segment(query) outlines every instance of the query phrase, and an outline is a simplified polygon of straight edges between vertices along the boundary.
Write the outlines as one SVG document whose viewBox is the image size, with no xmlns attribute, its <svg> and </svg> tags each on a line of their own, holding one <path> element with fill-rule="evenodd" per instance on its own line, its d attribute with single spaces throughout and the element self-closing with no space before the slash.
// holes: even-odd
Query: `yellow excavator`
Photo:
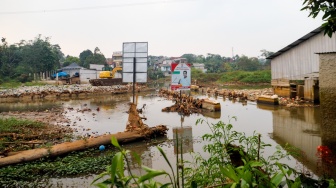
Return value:
<svg viewBox="0 0 336 188">
<path fill-rule="evenodd" d="M 122 78 L 115 78 L 115 74 L 119 71 L 122 71 L 122 67 L 120 66 L 118 66 L 114 68 L 108 66 L 104 66 L 102 69 L 102 70 L 99 75 L 99 79 L 90 79 L 89 81 L 91 85 L 96 86 L 106 86 L 119 85 L 123 84 L 122 82 Z"/>
<path fill-rule="evenodd" d="M 113 79 L 115 77 L 115 73 L 118 71 L 122 71 L 122 67 L 120 66 L 115 67 L 115 68 L 110 67 L 106 67 L 106 66 L 102 68 L 102 70 L 99 75 L 99 78 L 104 78 Z"/>
</svg>

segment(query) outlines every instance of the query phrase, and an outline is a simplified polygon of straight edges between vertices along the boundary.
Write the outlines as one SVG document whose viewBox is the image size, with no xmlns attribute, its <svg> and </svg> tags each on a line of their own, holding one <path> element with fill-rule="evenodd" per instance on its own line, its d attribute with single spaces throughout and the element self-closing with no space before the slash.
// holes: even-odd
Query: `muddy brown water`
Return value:
<svg viewBox="0 0 336 188">
<path fill-rule="evenodd" d="M 190 151 L 203 153 L 202 147 L 201 136 L 210 132 L 209 126 L 205 124 L 195 126 L 196 120 L 200 118 L 206 120 L 210 124 L 220 121 L 227 123 L 232 122 L 234 130 L 244 133 L 249 136 L 256 132 L 261 134 L 261 140 L 272 145 L 272 147 L 266 150 L 264 155 L 268 156 L 274 152 L 276 145 L 288 143 L 298 148 L 306 157 L 304 160 L 292 158 L 283 162 L 318 176 L 322 175 L 321 166 L 321 160 L 317 154 L 317 147 L 323 144 L 320 114 L 320 107 L 288 108 L 263 105 L 259 105 L 254 102 L 247 102 L 247 104 L 218 97 L 208 96 L 193 94 L 197 97 L 202 98 L 210 98 L 219 101 L 221 105 L 221 112 L 214 112 L 203 115 L 199 114 L 194 114 L 182 118 L 179 114 L 171 112 L 160 112 L 164 107 L 171 106 L 173 102 L 164 98 L 158 97 L 156 92 L 142 93 L 138 95 L 138 109 L 145 105 L 142 116 L 148 118 L 144 122 L 149 126 L 155 126 L 161 124 L 167 125 L 169 129 L 167 137 L 168 141 L 163 142 L 161 145 L 174 167 L 176 159 L 176 150 L 172 141 L 176 136 L 173 131 L 183 132 L 186 140 L 190 138 L 191 142 L 184 143 L 183 148 L 183 155 L 184 159 L 191 160 L 189 153 Z M 124 131 L 128 116 L 127 112 L 128 108 L 128 103 L 132 101 L 132 96 L 128 94 L 121 95 L 108 95 L 79 99 L 72 99 L 57 101 L 38 101 L 7 103 L 0 103 L 0 112 L 16 111 L 49 110 L 53 108 L 65 108 L 65 115 L 70 121 L 69 125 L 75 130 L 78 135 L 94 136 L 106 133 L 115 133 Z M 168 166 L 156 148 L 143 143 L 135 143 L 128 146 L 132 150 L 137 152 L 142 156 L 144 165 L 157 169 L 169 170 Z M 54 187 L 89 187 L 96 174 L 91 174 L 74 178 L 51 179 L 51 181 Z M 139 169 L 133 169 L 135 174 L 139 174 L 144 173 Z M 236 116 L 236 120 L 231 117 Z"/>
</svg>

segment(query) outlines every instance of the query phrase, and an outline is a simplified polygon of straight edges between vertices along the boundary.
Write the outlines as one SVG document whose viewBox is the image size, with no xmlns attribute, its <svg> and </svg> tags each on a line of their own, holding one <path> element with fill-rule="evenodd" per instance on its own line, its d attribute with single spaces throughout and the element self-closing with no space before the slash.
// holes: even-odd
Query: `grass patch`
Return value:
<svg viewBox="0 0 336 188">
<path fill-rule="evenodd" d="M 13 118 L 8 118 L 6 119 L 0 119 L 0 133 L 20 133 L 29 132 L 30 129 L 39 129 L 44 128 L 47 126 L 43 123 L 30 120 L 26 120 Z"/>
<path fill-rule="evenodd" d="M 265 70 L 261 71 L 257 71 L 251 72 L 242 71 L 228 72 L 222 75 L 220 79 L 220 82 L 232 82 L 251 83 L 270 83 L 271 81 L 271 71 L 269 70 Z"/>
<path fill-rule="evenodd" d="M 7 81 L 9 82 L 5 82 L 1 84 L 0 83 L 0 88 L 3 89 L 10 89 L 17 88 L 21 86 L 41 86 L 48 85 L 48 84 L 41 82 L 34 82 L 36 81 L 31 82 L 27 82 L 23 83 L 16 81 Z"/>
</svg>

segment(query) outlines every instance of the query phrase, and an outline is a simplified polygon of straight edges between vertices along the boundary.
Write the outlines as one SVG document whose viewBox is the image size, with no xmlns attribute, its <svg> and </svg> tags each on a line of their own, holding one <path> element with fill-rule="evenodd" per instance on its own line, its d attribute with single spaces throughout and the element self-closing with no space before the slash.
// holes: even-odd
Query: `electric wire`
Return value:
<svg viewBox="0 0 336 188">
<path fill-rule="evenodd" d="M 166 1 L 168 0 L 163 0 L 161 1 L 142 2 L 136 3 L 126 3 L 109 5 L 93 6 L 87 7 L 67 8 L 56 9 L 42 10 L 37 10 L 17 11 L 10 11 L 0 12 L 0 15 L 19 14 L 25 14 L 44 13 L 63 12 L 75 11 L 92 10 L 101 9 L 116 8 L 127 7 L 138 6 L 153 5 L 157 4 L 174 3 L 178 3 L 190 1 L 198 1 L 196 0 L 174 0 Z"/>
</svg>

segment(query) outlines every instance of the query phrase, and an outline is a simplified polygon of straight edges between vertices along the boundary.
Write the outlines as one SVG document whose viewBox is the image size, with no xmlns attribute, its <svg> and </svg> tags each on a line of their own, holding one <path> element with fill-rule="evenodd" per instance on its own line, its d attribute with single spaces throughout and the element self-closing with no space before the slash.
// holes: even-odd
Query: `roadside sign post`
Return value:
<svg viewBox="0 0 336 188">
<path fill-rule="evenodd" d="M 122 79 L 124 83 L 133 83 L 133 103 L 135 103 L 135 83 L 137 82 L 142 83 L 146 83 L 147 81 L 147 73 L 148 51 L 148 42 L 124 42 L 123 45 L 123 64 Z"/>
<path fill-rule="evenodd" d="M 185 63 L 172 63 L 171 66 L 172 75 L 171 82 L 171 90 L 180 90 L 178 91 L 186 90 L 190 90 L 191 82 L 191 70 L 190 66 L 192 65 Z"/>
<path fill-rule="evenodd" d="M 175 90 L 180 91 L 180 106 L 182 103 L 182 90 L 187 91 L 185 90 L 190 91 L 191 83 L 191 65 L 186 63 L 172 63 L 171 66 L 172 75 L 171 82 L 171 90 Z M 183 164 L 183 148 L 182 144 L 184 140 L 183 136 L 181 136 L 180 152 L 182 164 Z M 181 170 L 182 178 L 182 185 L 184 185 L 184 172 L 183 167 L 181 168 L 177 168 L 177 171 Z M 181 130 L 183 127 L 184 115 L 182 111 L 180 114 Z M 178 135 L 176 138 L 177 146 L 179 146 Z M 177 166 L 181 165 L 178 163 L 178 152 L 177 154 Z"/>
</svg>

